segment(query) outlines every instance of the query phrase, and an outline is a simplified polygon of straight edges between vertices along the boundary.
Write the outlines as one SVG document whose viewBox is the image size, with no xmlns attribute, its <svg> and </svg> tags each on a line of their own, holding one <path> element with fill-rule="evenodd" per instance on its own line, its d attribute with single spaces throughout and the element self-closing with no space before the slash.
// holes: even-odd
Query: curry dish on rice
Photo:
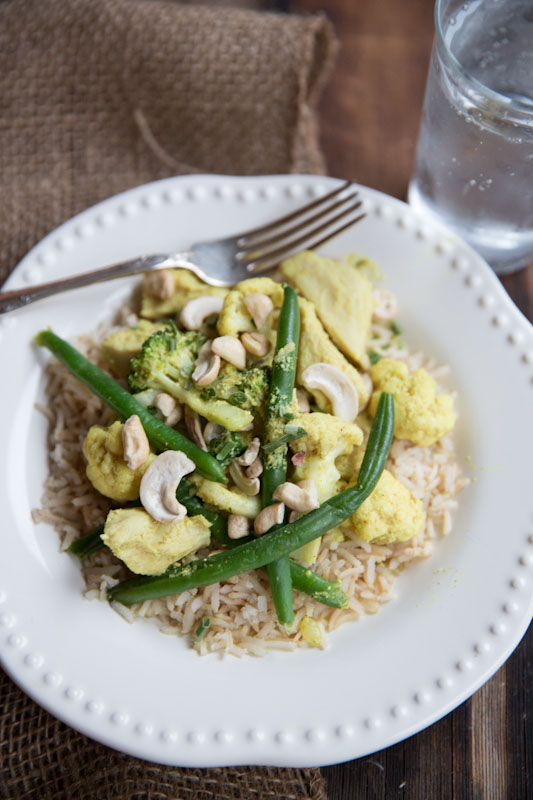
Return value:
<svg viewBox="0 0 533 800">
<path fill-rule="evenodd" d="M 33 513 L 36 520 L 52 522 L 61 534 L 63 548 L 81 559 L 88 598 L 105 600 L 130 623 L 139 617 L 152 619 L 165 634 L 186 635 L 197 651 L 261 655 L 274 648 L 326 647 L 328 631 L 378 609 L 392 597 L 394 580 L 406 565 L 430 554 L 439 537 L 450 533 L 457 494 L 466 483 L 453 453 L 454 397 L 440 388 L 448 369 L 407 348 L 394 295 L 384 287 L 378 265 L 355 253 L 336 260 L 307 251 L 283 261 L 273 278 L 250 278 L 230 288 L 208 286 L 185 268 L 149 273 L 113 326 L 77 340 L 77 350 L 47 330 L 36 338 L 57 356 L 47 367 L 50 469 L 41 508 Z"/>
</svg>

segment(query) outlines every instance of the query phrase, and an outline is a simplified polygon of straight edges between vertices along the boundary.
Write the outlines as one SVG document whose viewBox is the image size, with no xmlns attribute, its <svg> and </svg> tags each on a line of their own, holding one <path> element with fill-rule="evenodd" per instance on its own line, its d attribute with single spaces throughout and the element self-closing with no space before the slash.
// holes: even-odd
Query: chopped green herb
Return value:
<svg viewBox="0 0 533 800">
<path fill-rule="evenodd" d="M 168 318 L 160 321 L 161 323 L 166 325 L 174 334 L 179 335 L 179 331 L 173 319 Z"/>
<path fill-rule="evenodd" d="M 199 642 L 203 638 L 210 626 L 211 622 L 210 617 L 203 617 L 196 631 L 195 636 L 196 641 Z"/>
<path fill-rule="evenodd" d="M 382 355 L 378 353 L 378 352 L 374 350 L 370 350 L 368 353 L 369 358 L 371 365 L 375 365 L 382 357 Z"/>
<path fill-rule="evenodd" d="M 246 444 L 243 438 L 239 433 L 226 430 L 219 436 L 211 440 L 209 444 L 209 452 L 220 462 L 223 467 L 227 466 L 246 449 Z"/>
<path fill-rule="evenodd" d="M 307 435 L 307 431 L 295 424 L 287 424 L 285 427 L 285 433 L 280 437 L 262 446 L 263 452 L 270 453 L 283 445 Z"/>
<path fill-rule="evenodd" d="M 390 323 L 390 328 L 392 332 L 396 335 L 401 335 L 402 333 L 402 329 L 398 323 L 394 320 Z"/>
<path fill-rule="evenodd" d="M 293 435 L 291 434 L 304 435 L 301 433 L 297 433 L 303 431 L 301 427 L 294 423 L 289 423 L 285 425 L 285 430 L 286 434 Z M 306 434 L 305 430 L 303 433 Z"/>
<path fill-rule="evenodd" d="M 245 404 L 247 400 L 247 396 L 244 391 L 235 391 L 229 398 L 229 402 L 233 405 L 241 407 Z"/>
<path fill-rule="evenodd" d="M 216 456 L 217 460 L 224 462 L 227 457 L 233 453 L 234 447 L 233 443 L 228 441 L 221 449 Z"/>
</svg>

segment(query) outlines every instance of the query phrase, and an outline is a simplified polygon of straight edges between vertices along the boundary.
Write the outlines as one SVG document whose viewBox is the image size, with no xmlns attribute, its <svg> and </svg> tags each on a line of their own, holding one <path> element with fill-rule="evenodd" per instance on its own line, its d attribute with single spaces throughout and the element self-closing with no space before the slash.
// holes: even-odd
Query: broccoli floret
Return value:
<svg viewBox="0 0 533 800">
<path fill-rule="evenodd" d="M 148 389 L 162 389 L 162 382 L 169 379 L 185 384 L 190 381 L 199 349 L 206 339 L 196 331 L 181 333 L 176 329 L 168 329 L 163 331 L 159 331 L 148 338 L 144 344 L 140 353 L 132 358 L 128 380 L 130 390 L 135 393 Z"/>
<path fill-rule="evenodd" d="M 254 367 L 240 371 L 233 366 L 228 364 L 224 368 L 220 375 L 215 382 L 203 390 L 202 395 L 205 399 L 216 398 L 224 400 L 242 409 L 254 411 L 258 409 L 264 404 L 268 390 L 269 382 L 268 370 L 264 368 Z"/>
<path fill-rule="evenodd" d="M 239 433 L 226 430 L 219 436 L 211 440 L 209 444 L 209 451 L 220 462 L 221 466 L 226 467 L 237 457 L 246 450 L 247 445 L 243 436 Z"/>
<path fill-rule="evenodd" d="M 241 373 L 241 379 L 238 390 L 244 394 L 246 398 L 243 407 L 258 408 L 264 404 L 268 392 L 269 384 L 269 377 L 268 370 L 264 368 L 253 367 Z"/>
<path fill-rule="evenodd" d="M 192 377 L 199 349 L 205 341 L 205 337 L 196 331 L 180 332 L 174 327 L 173 329 L 156 332 L 145 342 L 140 353 L 131 359 L 131 367 L 128 379 L 130 390 L 135 393 L 144 392 L 149 389 L 168 393 L 207 419 L 230 430 L 240 430 L 250 424 L 253 419 L 252 414 L 247 409 L 236 406 L 213 393 L 206 396 L 194 384 Z"/>
</svg>

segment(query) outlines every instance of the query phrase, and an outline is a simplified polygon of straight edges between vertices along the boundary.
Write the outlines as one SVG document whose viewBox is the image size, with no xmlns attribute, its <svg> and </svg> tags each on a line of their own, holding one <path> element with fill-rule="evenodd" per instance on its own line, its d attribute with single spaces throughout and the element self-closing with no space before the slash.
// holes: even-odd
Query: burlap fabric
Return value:
<svg viewBox="0 0 533 800">
<path fill-rule="evenodd" d="M 0 798 L 8 800 L 137 800 L 271 800 L 276 797 L 285 800 L 326 800 L 324 782 L 318 769 L 283 769 L 260 767 L 189 769 L 164 767 L 120 754 L 73 731 L 30 701 L 4 674 L 0 681 L 3 709 L 0 715 Z"/>
<path fill-rule="evenodd" d="M 236 10 L 182 6 L 170 0 L 2 0 L 0 6 L 0 279 L 4 279 L 31 246 L 50 230 L 74 214 L 108 196 L 147 181 L 188 172 L 251 174 L 324 171 L 317 140 L 313 110 L 334 51 L 333 38 L 327 22 L 321 17 L 301 18 Z M 283 770 L 260 768 L 193 770 L 164 768 L 116 753 L 69 729 L 32 702 L 0 670 L 0 797 L 15 800 L 26 798 L 88 800 L 267 798 L 324 798 L 324 786 L 318 770 Z"/>
<path fill-rule="evenodd" d="M 231 9 L 182 6 L 170 0 L 4 0 L 0 5 L 0 179 L 2 183 L 0 225 L 0 277 L 5 277 L 26 251 L 50 229 L 98 200 L 146 181 L 187 172 L 250 174 L 324 171 L 317 140 L 313 110 L 332 52 L 332 34 L 323 17 L 304 18 Z"/>
</svg>

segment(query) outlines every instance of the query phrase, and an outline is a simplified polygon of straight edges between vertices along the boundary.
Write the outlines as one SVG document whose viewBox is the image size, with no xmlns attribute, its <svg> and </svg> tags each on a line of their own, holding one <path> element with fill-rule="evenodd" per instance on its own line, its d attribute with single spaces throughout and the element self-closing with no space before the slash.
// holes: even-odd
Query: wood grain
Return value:
<svg viewBox="0 0 533 800">
<path fill-rule="evenodd" d="M 289 10 L 301 13 L 325 12 L 335 27 L 341 47 L 335 70 L 319 109 L 323 146 L 330 175 L 349 178 L 404 199 L 414 157 L 427 68 L 433 35 L 433 3 L 429 0 L 326 0 L 290 0 Z M 526 800 L 532 796 L 533 727 L 532 716 L 533 633 L 531 629 L 503 668 L 468 701 L 426 730 L 397 745 L 362 759 L 324 769 L 330 800 L 392 800 L 397 797 L 412 800 Z M 533 264 L 529 268 L 503 278 L 502 284 L 525 316 L 533 321 Z"/>
<path fill-rule="evenodd" d="M 354 180 L 405 200 L 415 149 L 427 70 L 433 36 L 433 0 L 215 0 L 230 5 L 298 13 L 325 13 L 333 24 L 341 46 L 335 69 L 319 106 L 321 139 L 329 174 Z M 495 676 L 461 706 L 425 730 L 396 745 L 361 759 L 322 769 L 328 785 L 328 800 L 526 800 L 533 797 L 533 631 L 531 627 L 519 646 Z M 533 263 L 529 268 L 502 278 L 503 286 L 526 317 L 533 322 Z"/>
<path fill-rule="evenodd" d="M 398 197 L 404 197 L 414 155 L 430 50 L 433 36 L 432 5 L 428 0 L 379 0 L 356 2 L 345 0 L 292 0 L 291 10 L 302 12 L 325 12 L 333 24 L 342 45 L 332 79 L 320 105 L 322 140 L 330 174 L 348 177 Z"/>
</svg>

